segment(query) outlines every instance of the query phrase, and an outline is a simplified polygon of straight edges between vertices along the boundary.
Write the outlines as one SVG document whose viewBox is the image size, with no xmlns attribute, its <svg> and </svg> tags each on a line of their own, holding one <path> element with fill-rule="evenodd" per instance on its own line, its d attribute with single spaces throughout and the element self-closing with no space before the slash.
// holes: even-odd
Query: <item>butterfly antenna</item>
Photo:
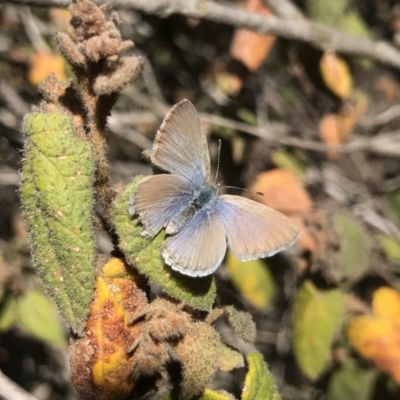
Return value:
<svg viewBox="0 0 400 400">
<path fill-rule="evenodd" d="M 222 142 L 220 138 L 219 140 L 218 154 L 217 161 L 217 168 L 215 178 L 214 184 L 216 184 L 219 172 L 220 164 L 220 154 Z"/>
<path fill-rule="evenodd" d="M 264 192 L 254 191 L 250 189 L 248 189 L 232 186 L 227 186 L 223 185 L 225 186 L 218 186 L 221 188 L 227 188 L 240 190 L 248 192 L 254 194 L 264 196 Z"/>
</svg>

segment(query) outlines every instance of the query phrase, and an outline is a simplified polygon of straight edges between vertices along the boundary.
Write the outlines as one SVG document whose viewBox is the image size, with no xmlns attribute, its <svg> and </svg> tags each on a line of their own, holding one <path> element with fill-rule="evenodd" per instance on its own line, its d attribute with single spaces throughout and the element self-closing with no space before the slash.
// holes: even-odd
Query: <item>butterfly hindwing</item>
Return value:
<svg viewBox="0 0 400 400">
<path fill-rule="evenodd" d="M 224 228 L 213 209 L 201 208 L 186 224 L 179 233 L 166 239 L 162 253 L 165 262 L 173 269 L 190 276 L 203 276 L 208 275 L 215 271 L 221 263 L 224 257 L 226 250 L 226 237 Z"/>
</svg>

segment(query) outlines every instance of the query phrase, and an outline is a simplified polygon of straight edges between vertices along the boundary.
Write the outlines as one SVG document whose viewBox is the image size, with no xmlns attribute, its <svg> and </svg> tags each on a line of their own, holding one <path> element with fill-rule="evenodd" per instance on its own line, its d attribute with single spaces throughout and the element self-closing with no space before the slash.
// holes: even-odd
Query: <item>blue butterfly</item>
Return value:
<svg viewBox="0 0 400 400">
<path fill-rule="evenodd" d="M 210 182 L 210 160 L 206 137 L 203 132 L 199 117 L 195 108 L 187 99 L 177 104 L 170 110 L 157 133 L 151 153 L 151 163 L 169 173 L 150 176 L 143 179 L 130 199 L 130 215 L 136 214 L 144 229 L 144 235 L 152 239 L 161 229 L 165 228 L 167 236 L 162 249 L 162 258 L 172 269 L 193 277 L 205 276 L 214 272 L 222 262 L 228 245 L 235 256 L 243 261 L 272 256 L 294 244 L 299 236 L 299 231 L 295 224 L 282 214 L 257 202 L 242 197 L 231 195 L 219 195 L 217 186 Z"/>
</svg>

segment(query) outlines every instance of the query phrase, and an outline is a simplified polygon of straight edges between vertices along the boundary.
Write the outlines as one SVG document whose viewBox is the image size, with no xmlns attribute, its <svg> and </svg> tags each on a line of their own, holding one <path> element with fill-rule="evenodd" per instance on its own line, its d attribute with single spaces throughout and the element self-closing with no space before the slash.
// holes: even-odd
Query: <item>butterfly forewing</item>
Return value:
<svg viewBox="0 0 400 400">
<path fill-rule="evenodd" d="M 164 120 L 157 134 L 155 139 L 151 157 L 151 161 L 156 165 L 169 172 L 182 177 L 188 181 L 196 188 L 200 188 L 210 176 L 210 160 L 206 137 L 203 132 L 199 117 L 195 108 L 188 100 L 183 100 L 172 108 Z"/>
<path fill-rule="evenodd" d="M 244 261 L 264 257 L 268 257 L 294 244 L 299 235 L 299 231 L 295 224 L 282 214 L 266 206 L 251 200 L 237 196 L 227 195 L 221 195 L 214 205 L 216 214 L 223 225 L 227 236 L 229 246 L 236 257 Z"/>
<path fill-rule="evenodd" d="M 166 224 L 170 219 L 178 214 L 188 206 L 193 196 L 191 189 L 188 182 L 175 175 L 162 174 L 148 177 L 143 179 L 139 184 L 133 196 L 131 207 L 131 214 L 138 214 L 140 222 L 143 224 L 144 230 L 147 235 L 152 237 L 158 233 Z"/>
<path fill-rule="evenodd" d="M 165 242 L 162 254 L 164 261 L 174 269 L 186 275 L 193 276 L 203 276 L 208 275 L 215 271 L 222 261 L 226 251 L 226 237 L 224 227 L 213 210 L 204 208 L 199 210 L 177 235 L 169 237 Z"/>
</svg>

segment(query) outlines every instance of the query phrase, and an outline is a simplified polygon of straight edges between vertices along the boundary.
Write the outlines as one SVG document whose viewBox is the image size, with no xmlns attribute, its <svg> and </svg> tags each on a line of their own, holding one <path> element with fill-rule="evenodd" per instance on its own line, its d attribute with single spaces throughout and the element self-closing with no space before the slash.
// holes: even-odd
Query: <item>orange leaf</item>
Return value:
<svg viewBox="0 0 400 400">
<path fill-rule="evenodd" d="M 391 375 L 400 384 L 400 294 L 395 290 L 388 288 L 381 288 L 374 292 L 372 308 L 374 316 L 365 315 L 354 318 L 347 328 L 347 335 L 354 348 L 365 358 L 374 362 L 377 367 Z"/>
<path fill-rule="evenodd" d="M 276 39 L 276 37 L 272 35 L 264 35 L 251 31 L 243 29 L 237 29 L 232 39 L 230 52 L 232 57 L 242 62 L 251 72 L 257 69 L 269 53 Z M 258 13 L 262 15 L 269 16 L 273 13 L 263 4 L 262 0 L 248 0 L 244 8 L 248 11 Z"/>
<path fill-rule="evenodd" d="M 320 58 L 320 70 L 324 81 L 327 87 L 335 94 L 342 99 L 347 98 L 350 94 L 352 87 L 352 76 L 346 61 L 341 58 L 332 52 L 327 52 Z"/>
<path fill-rule="evenodd" d="M 294 222 L 299 229 L 300 231 L 300 236 L 296 244 L 299 247 L 303 249 L 308 251 L 313 252 L 317 249 L 317 244 L 314 238 L 310 233 L 303 221 L 303 216 L 297 215 L 289 215 L 290 219 Z"/>
<path fill-rule="evenodd" d="M 328 114 L 322 117 L 319 124 L 319 131 L 322 139 L 328 146 L 338 146 L 345 142 L 353 131 L 355 126 L 357 123 L 359 118 L 364 111 L 367 104 L 365 100 L 361 99 L 356 104 L 347 104 L 340 110 L 338 114 Z M 331 159 L 337 159 L 340 155 L 333 150 L 328 152 L 328 157 Z"/>
<path fill-rule="evenodd" d="M 257 178 L 256 182 L 252 185 L 251 190 L 257 192 L 261 192 L 265 195 L 254 197 L 256 200 L 272 208 L 280 211 L 286 214 L 293 214 L 311 210 L 312 206 L 312 201 L 308 194 L 301 184 L 297 177 L 289 170 L 281 168 L 277 168 L 266 172 L 260 173 Z"/>
<path fill-rule="evenodd" d="M 36 53 L 32 58 L 29 72 L 28 79 L 30 83 L 36 86 L 41 82 L 48 76 L 53 73 L 60 80 L 65 80 L 66 76 L 64 70 L 64 60 L 61 55 L 57 54 L 40 53 Z"/>
<path fill-rule="evenodd" d="M 340 135 L 340 131 L 337 114 L 327 114 L 322 117 L 319 124 L 319 129 L 320 135 L 323 141 L 328 145 L 334 147 L 341 145 Z M 328 157 L 331 159 L 336 159 L 339 157 L 339 153 L 332 151 L 328 151 Z"/>
</svg>

